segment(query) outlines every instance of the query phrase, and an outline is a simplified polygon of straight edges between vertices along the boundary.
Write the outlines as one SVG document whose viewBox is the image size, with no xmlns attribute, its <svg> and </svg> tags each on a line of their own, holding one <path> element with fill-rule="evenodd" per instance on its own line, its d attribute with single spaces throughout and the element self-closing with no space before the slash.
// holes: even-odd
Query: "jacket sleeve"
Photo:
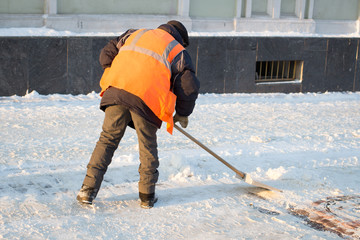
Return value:
<svg viewBox="0 0 360 240">
<path fill-rule="evenodd" d="M 99 61 L 103 69 L 104 69 L 111 66 L 113 60 L 118 53 L 120 47 L 123 46 L 126 40 L 132 33 L 136 31 L 135 29 L 129 29 L 124 33 L 120 36 L 109 41 L 107 45 L 101 50 L 99 58 Z"/>
<path fill-rule="evenodd" d="M 184 50 L 174 58 L 172 65 L 172 75 L 173 91 L 177 98 L 176 105 L 175 109 L 178 114 L 182 116 L 188 116 L 192 113 L 195 106 L 195 102 L 198 96 L 200 85 L 200 83 L 195 74 L 194 68 L 190 56 L 186 50 Z"/>
</svg>

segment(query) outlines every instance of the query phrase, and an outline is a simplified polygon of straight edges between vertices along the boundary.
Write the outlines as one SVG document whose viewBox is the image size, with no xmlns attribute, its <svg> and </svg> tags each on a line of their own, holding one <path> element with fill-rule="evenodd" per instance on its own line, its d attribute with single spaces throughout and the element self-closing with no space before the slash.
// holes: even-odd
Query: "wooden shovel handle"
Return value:
<svg viewBox="0 0 360 240">
<path fill-rule="evenodd" d="M 203 144 L 188 133 L 181 128 L 175 124 L 174 123 L 174 127 L 183 134 L 206 151 L 233 171 L 237 174 L 242 178 L 244 178 L 246 174 L 238 170 L 218 155 Z"/>
</svg>

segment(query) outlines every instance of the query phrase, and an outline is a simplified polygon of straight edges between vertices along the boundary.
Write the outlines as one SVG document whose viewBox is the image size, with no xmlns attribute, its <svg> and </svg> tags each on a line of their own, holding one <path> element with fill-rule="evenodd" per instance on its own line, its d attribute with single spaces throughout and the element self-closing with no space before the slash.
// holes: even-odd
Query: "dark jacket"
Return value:
<svg viewBox="0 0 360 240">
<path fill-rule="evenodd" d="M 180 116 L 189 116 L 193 111 L 198 94 L 200 84 L 196 76 L 190 56 L 186 50 L 184 50 L 174 58 L 171 67 L 172 76 L 170 80 L 173 91 L 177 98 L 175 110 Z M 114 105 L 123 105 L 140 115 L 155 125 L 160 128 L 162 122 L 140 98 L 124 90 L 111 87 L 104 92 L 100 105 L 101 110 L 105 110 L 107 106 Z M 132 33 L 136 31 L 135 29 L 128 29 L 125 33 L 109 42 L 101 51 L 99 60 L 101 65 L 104 69 L 111 66 L 112 61 L 118 53 L 120 47 L 124 44 L 126 40 Z M 173 26 L 166 24 L 159 26 L 159 28 L 169 33 L 181 44 L 183 44 L 181 36 Z"/>
</svg>

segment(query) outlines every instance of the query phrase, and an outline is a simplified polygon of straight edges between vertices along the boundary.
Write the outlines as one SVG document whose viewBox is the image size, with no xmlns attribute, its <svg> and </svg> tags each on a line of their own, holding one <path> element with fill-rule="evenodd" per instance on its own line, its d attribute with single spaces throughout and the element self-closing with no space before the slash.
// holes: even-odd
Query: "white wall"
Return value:
<svg viewBox="0 0 360 240">
<path fill-rule="evenodd" d="M 221 0 L 107 0 L 103 1 L 93 0 L 0 0 L 0 27 L 45 27 L 57 30 L 66 30 L 78 32 L 96 31 L 107 32 L 115 32 L 124 31 L 129 28 L 147 27 L 153 28 L 171 19 L 177 19 L 183 22 L 190 31 L 205 32 L 268 32 L 346 34 L 359 34 L 359 0 Z"/>
</svg>

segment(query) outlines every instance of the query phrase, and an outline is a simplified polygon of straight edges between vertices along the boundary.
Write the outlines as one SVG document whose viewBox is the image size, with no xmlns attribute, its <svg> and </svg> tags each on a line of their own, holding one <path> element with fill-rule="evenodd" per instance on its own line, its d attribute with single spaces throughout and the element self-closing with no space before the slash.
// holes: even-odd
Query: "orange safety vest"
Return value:
<svg viewBox="0 0 360 240">
<path fill-rule="evenodd" d="M 172 134 L 174 124 L 173 121 L 173 115 L 175 108 L 176 100 L 176 96 L 171 90 L 170 82 L 171 76 L 171 64 L 173 60 L 184 48 L 181 44 L 176 41 L 170 34 L 163 30 L 159 29 L 140 29 L 131 34 L 120 49 L 118 54 L 114 59 L 110 68 L 106 69 L 101 79 L 100 84 L 102 90 L 100 94 L 102 96 L 105 90 L 111 86 L 121 89 L 133 94 L 142 99 L 145 103 L 159 119 L 167 123 L 167 131 Z"/>
</svg>

